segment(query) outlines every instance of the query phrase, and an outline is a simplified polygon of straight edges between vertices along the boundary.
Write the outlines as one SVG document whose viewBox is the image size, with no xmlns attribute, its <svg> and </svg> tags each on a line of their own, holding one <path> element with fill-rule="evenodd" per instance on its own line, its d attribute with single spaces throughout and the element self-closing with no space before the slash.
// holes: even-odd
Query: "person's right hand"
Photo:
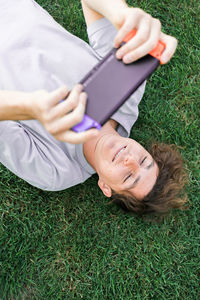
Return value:
<svg viewBox="0 0 200 300">
<path fill-rule="evenodd" d="M 161 32 L 161 24 L 159 20 L 154 18 L 141 9 L 132 7 L 128 7 L 121 9 L 115 14 L 113 13 L 114 18 L 111 20 L 113 24 L 118 30 L 117 34 L 115 38 L 114 44 L 117 49 L 123 41 L 126 35 L 134 29 L 138 30 L 137 31 L 136 35 L 132 38 L 124 45 L 117 50 L 116 55 L 118 59 L 122 59 L 126 63 L 131 63 L 146 55 L 155 48 L 159 40 L 165 43 L 166 47 L 161 57 L 161 63 L 166 64 L 171 59 L 175 52 L 177 46 L 177 42 L 176 38 Z"/>
<path fill-rule="evenodd" d="M 57 139 L 57 140 L 74 144 L 83 143 L 87 141 L 92 138 L 97 136 L 99 132 L 95 129 L 91 129 L 84 132 L 79 133 L 69 130 L 75 125 L 82 121 L 84 114 L 87 97 L 86 93 L 82 91 L 82 85 L 78 84 L 70 91 L 66 86 L 59 88 L 52 92 L 48 92 L 44 90 L 41 90 L 31 93 L 31 102 L 29 106 L 30 113 L 32 118 L 40 121 L 47 131 Z M 64 99 L 64 101 L 60 101 Z"/>
</svg>

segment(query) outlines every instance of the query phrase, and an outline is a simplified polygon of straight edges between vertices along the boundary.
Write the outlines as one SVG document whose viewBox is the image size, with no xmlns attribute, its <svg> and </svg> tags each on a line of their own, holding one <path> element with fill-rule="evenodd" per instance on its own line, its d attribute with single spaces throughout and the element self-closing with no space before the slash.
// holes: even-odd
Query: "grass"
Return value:
<svg viewBox="0 0 200 300">
<path fill-rule="evenodd" d="M 200 155 L 199 151 L 200 147 L 199 139 L 200 83 L 199 71 L 200 57 L 199 23 L 200 7 L 198 1 L 164 1 L 134 1 L 134 6 L 138 6 L 160 19 L 163 25 L 163 31 L 168 32 L 179 40 L 179 46 L 175 56 L 169 64 L 157 70 L 148 83 L 144 98 L 140 106 L 140 116 L 132 131 L 132 137 L 145 145 L 150 139 L 179 145 L 189 173 L 190 183 L 187 189 L 191 208 L 185 211 L 174 211 L 161 222 L 139 219 L 132 215 L 127 215 L 115 206 L 106 206 L 107 201 L 96 186 L 97 176 L 93 176 L 85 183 L 61 192 L 45 192 L 32 187 L 0 165 L 0 300 L 18 300 L 40 299 L 44 300 L 79 299 L 152 300 L 194 300 L 199 299 L 199 278 L 200 274 L 199 251 L 200 240 L 199 235 L 200 224 L 199 183 L 200 174 L 199 167 Z M 71 32 L 86 40 L 85 25 L 79 1 L 55 0 L 37 0 L 57 21 Z"/>
</svg>

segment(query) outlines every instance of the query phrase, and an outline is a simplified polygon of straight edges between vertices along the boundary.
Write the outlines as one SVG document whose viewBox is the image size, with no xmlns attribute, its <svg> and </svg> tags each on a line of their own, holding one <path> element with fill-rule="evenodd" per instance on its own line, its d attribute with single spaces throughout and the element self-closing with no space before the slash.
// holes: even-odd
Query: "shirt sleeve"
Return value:
<svg viewBox="0 0 200 300">
<path fill-rule="evenodd" d="M 52 185 L 52 169 L 48 161 L 44 156 L 43 152 L 35 143 L 31 136 L 23 129 L 18 122 L 10 121 L 0 121 L 0 162 L 12 172 L 32 185 L 48 191 L 48 187 Z"/>
<path fill-rule="evenodd" d="M 106 18 L 102 18 L 89 25 L 87 28 L 88 37 L 90 45 L 97 54 L 102 58 L 113 48 L 115 35 L 117 34 L 117 30 Z"/>
<path fill-rule="evenodd" d="M 82 175 L 79 166 L 67 157 L 60 147 L 50 141 L 46 135 L 46 137 L 35 134 L 29 130 L 19 122 L 11 121 L 0 121 L 0 162 L 12 172 L 30 184 L 43 190 L 54 191 L 62 190 L 74 185 L 82 181 Z"/>
<path fill-rule="evenodd" d="M 106 18 L 102 18 L 89 25 L 87 29 L 89 42 L 94 51 L 102 58 L 113 48 L 115 35 L 117 34 L 117 30 Z M 139 111 L 138 106 L 143 96 L 145 90 L 146 80 L 126 101 L 111 118 L 119 123 L 117 131 L 121 136 L 128 137 L 130 134 L 131 129 L 138 117 Z"/>
</svg>

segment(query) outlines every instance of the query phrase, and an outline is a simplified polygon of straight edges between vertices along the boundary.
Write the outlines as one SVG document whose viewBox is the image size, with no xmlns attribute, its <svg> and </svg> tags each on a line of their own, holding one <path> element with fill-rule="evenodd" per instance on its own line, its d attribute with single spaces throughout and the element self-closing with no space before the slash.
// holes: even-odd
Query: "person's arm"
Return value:
<svg viewBox="0 0 200 300">
<path fill-rule="evenodd" d="M 98 134 L 97 129 L 93 129 L 80 133 L 76 133 L 71 130 L 71 128 L 82 120 L 84 114 L 87 95 L 82 92 L 82 87 L 79 83 L 70 92 L 66 86 L 60 88 L 52 92 L 48 92 L 44 90 L 37 91 L 32 93 L 19 92 L 15 91 L 0 91 L 0 121 L 7 120 L 23 120 L 36 119 L 40 121 L 47 131 L 51 134 L 58 140 L 75 144 L 82 143 Z M 61 102 L 64 98 L 66 100 Z"/>
<path fill-rule="evenodd" d="M 118 50 L 116 54 L 118 59 L 122 59 L 126 63 L 130 63 L 140 58 L 148 53 L 155 48 L 159 40 L 163 41 L 166 45 L 166 48 L 161 58 L 161 63 L 167 63 L 173 56 L 177 46 L 177 40 L 173 37 L 165 34 L 161 32 L 161 24 L 159 20 L 154 18 L 150 15 L 146 13 L 140 8 L 129 7 L 124 0 L 82 0 L 83 8 L 85 10 L 84 14 L 86 19 L 86 23 L 90 24 L 102 16 L 106 17 L 118 30 L 118 32 L 114 40 L 115 47 L 119 47 L 123 40 L 126 35 L 133 29 L 137 29 L 137 34 L 127 43 Z"/>
<path fill-rule="evenodd" d="M 86 24 L 88 26 L 92 25 L 94 22 L 104 17 L 104 16 L 93 9 L 87 5 L 87 3 L 83 0 L 81 0 L 82 7 L 83 11 Z"/>
<path fill-rule="evenodd" d="M 30 119 L 29 113 L 28 110 L 26 103 L 30 101 L 31 97 L 31 94 L 29 93 L 20 92 L 16 91 L 0 91 L 0 120 L 26 120 Z"/>
<path fill-rule="evenodd" d="M 128 7 L 125 0 L 81 0 L 82 4 L 82 6 L 84 6 L 87 11 L 89 17 L 87 18 L 94 18 L 95 20 L 95 14 L 99 14 L 97 15 L 98 17 L 102 16 L 106 17 L 111 23 L 117 27 L 118 27 L 117 24 L 118 20 L 116 20 L 117 15 L 119 14 L 121 10 Z M 87 21 L 86 19 L 86 24 L 88 21 L 91 23 L 92 19 L 91 21 L 89 20 Z M 89 15 L 90 13 L 90 17 Z"/>
</svg>

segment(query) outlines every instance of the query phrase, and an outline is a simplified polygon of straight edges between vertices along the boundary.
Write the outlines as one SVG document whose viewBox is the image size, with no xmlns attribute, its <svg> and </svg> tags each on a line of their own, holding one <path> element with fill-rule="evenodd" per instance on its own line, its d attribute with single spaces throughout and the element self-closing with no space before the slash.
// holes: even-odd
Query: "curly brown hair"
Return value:
<svg viewBox="0 0 200 300">
<path fill-rule="evenodd" d="M 169 145 L 161 143 L 154 143 L 149 150 L 149 152 L 158 165 L 159 169 L 159 174 L 157 178 L 156 182 L 153 188 L 148 195 L 145 196 L 142 200 L 135 197 L 131 194 L 118 194 L 114 191 L 112 191 L 111 201 L 108 203 L 114 203 L 121 207 L 125 211 L 131 211 L 141 215 L 152 213 L 156 213 L 163 214 L 167 213 L 171 208 L 175 208 L 184 209 L 184 205 L 187 200 L 187 195 L 185 194 L 184 187 L 187 182 L 187 172 L 183 166 L 183 162 L 182 158 L 175 145 Z"/>
</svg>

